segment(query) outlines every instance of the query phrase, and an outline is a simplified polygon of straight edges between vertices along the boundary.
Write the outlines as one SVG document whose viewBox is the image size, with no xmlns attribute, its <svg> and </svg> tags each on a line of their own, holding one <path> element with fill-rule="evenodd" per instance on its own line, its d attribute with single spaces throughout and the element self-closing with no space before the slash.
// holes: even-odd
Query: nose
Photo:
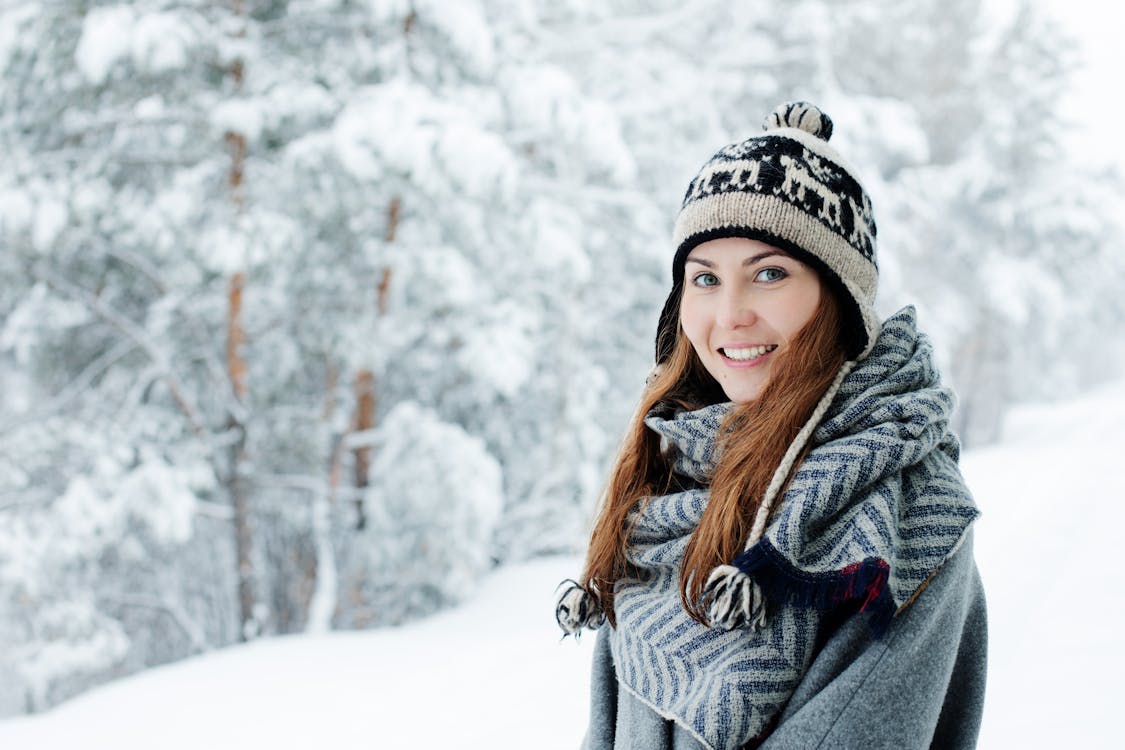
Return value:
<svg viewBox="0 0 1125 750">
<path fill-rule="evenodd" d="M 756 313 L 751 296 L 729 288 L 722 293 L 716 313 L 716 324 L 722 328 L 731 330 L 751 325 L 756 321 Z"/>
</svg>

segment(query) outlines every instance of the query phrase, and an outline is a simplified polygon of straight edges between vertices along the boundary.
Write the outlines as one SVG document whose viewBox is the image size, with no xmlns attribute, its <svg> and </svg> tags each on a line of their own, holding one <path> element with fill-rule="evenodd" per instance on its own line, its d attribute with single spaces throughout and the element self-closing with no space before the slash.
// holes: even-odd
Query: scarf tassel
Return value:
<svg viewBox="0 0 1125 750">
<path fill-rule="evenodd" d="M 752 588 L 753 594 L 742 593 L 730 599 L 740 607 L 748 600 L 760 606 L 757 617 L 746 621 L 753 627 L 760 627 L 765 623 L 764 610 L 766 601 L 778 603 L 792 601 L 798 605 L 828 611 L 850 606 L 855 611 L 870 613 L 868 624 L 875 637 L 883 636 L 896 611 L 888 583 L 890 566 L 882 558 L 870 557 L 833 572 L 810 573 L 796 569 L 765 541 L 761 541 L 732 561 L 733 565 L 717 567 L 710 578 L 722 577 L 728 580 L 726 586 L 744 592 Z M 729 609 L 715 603 L 723 600 L 713 600 L 712 605 L 712 625 L 725 627 L 732 622 L 741 628 L 743 619 L 727 615 Z"/>
<path fill-rule="evenodd" d="M 702 597 L 707 606 L 708 620 L 712 627 L 728 630 L 742 628 L 759 629 L 765 625 L 765 598 L 761 589 L 752 579 L 736 567 L 731 565 L 723 565 L 714 569 L 708 578 L 703 590 Z"/>
<path fill-rule="evenodd" d="M 605 615 L 598 597 L 590 593 L 574 580 L 566 579 L 560 583 L 556 601 L 556 619 L 564 634 L 563 638 L 569 635 L 579 638 L 584 628 L 596 630 L 605 622 Z"/>
</svg>

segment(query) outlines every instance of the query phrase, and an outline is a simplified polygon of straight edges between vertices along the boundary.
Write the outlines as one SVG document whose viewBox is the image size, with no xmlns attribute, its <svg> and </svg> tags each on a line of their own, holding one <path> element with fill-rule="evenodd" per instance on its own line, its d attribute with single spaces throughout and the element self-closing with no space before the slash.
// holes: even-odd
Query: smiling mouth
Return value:
<svg viewBox="0 0 1125 750">
<path fill-rule="evenodd" d="M 719 353 L 725 358 L 735 362 L 748 362 L 762 357 L 777 349 L 778 345 L 762 345 L 750 347 L 738 348 L 719 348 Z"/>
</svg>

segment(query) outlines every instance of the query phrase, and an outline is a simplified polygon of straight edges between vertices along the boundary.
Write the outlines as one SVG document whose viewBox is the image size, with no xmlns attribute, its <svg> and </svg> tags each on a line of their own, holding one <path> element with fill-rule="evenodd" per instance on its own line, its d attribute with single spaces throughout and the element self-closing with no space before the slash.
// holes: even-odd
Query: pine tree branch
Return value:
<svg viewBox="0 0 1125 750">
<path fill-rule="evenodd" d="M 24 425 L 41 420 L 60 411 L 72 401 L 99 376 L 136 348 L 136 343 L 129 339 L 121 341 L 115 346 L 88 364 L 83 370 L 52 398 L 45 404 L 34 410 L 0 426 L 0 436 Z"/>
<path fill-rule="evenodd" d="M 160 371 L 174 400 L 186 417 L 193 432 L 206 441 L 208 432 L 197 408 L 188 395 L 187 388 L 173 370 L 167 356 L 158 347 L 145 331 L 132 321 L 112 308 L 98 297 L 54 273 L 39 270 L 35 272 L 36 277 L 53 289 L 78 301 L 122 333 L 147 354 Z"/>
</svg>

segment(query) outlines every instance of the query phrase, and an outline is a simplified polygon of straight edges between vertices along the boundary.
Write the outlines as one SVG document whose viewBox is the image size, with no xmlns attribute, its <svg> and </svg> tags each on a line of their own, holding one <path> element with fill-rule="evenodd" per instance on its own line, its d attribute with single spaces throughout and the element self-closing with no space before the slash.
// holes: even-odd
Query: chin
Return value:
<svg viewBox="0 0 1125 750">
<path fill-rule="evenodd" d="M 728 400 L 738 404 L 742 404 L 749 403 L 756 400 L 762 391 L 762 387 L 744 387 L 740 388 L 734 387 L 726 387 L 723 390 Z"/>
</svg>

